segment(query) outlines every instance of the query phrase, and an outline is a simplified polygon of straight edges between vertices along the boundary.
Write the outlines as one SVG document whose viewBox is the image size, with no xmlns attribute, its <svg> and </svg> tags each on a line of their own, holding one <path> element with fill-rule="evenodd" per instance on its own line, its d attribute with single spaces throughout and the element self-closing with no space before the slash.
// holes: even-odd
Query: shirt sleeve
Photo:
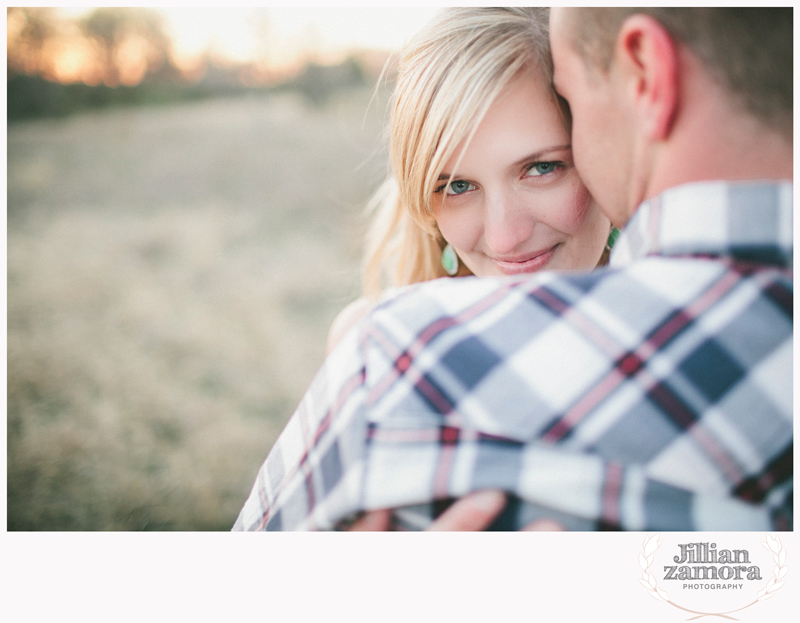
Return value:
<svg viewBox="0 0 800 623">
<path fill-rule="evenodd" d="M 330 529 L 343 518 L 354 513 L 359 508 L 366 422 L 364 357 L 359 330 L 355 328 L 348 333 L 322 366 L 261 467 L 252 490 L 234 526 L 233 530 L 319 530 Z"/>
<path fill-rule="evenodd" d="M 254 487 L 233 529 L 238 530 L 326 530 L 339 528 L 365 510 L 393 507 L 397 523 L 409 529 L 422 529 L 454 499 L 477 489 L 496 488 L 510 493 L 511 501 L 496 529 L 517 529 L 539 516 L 554 519 L 575 530 L 769 530 L 775 524 L 770 514 L 781 502 L 759 505 L 747 504 L 698 474 L 690 487 L 658 479 L 646 463 L 635 459 L 640 449 L 620 443 L 604 455 L 589 448 L 547 439 L 551 419 L 559 413 L 558 401 L 597 381 L 587 372 L 593 356 L 597 370 L 615 380 L 614 357 L 601 358 L 596 343 L 604 344 L 592 328 L 593 342 L 578 339 L 587 325 L 573 312 L 568 316 L 551 311 L 561 308 L 550 292 L 536 290 L 536 305 L 551 310 L 531 320 L 531 312 L 517 322 L 519 304 L 530 304 L 531 289 L 514 290 L 513 283 L 483 279 L 467 288 L 426 288 L 377 306 L 369 316 L 347 334 L 322 367 L 258 473 Z M 539 357 L 539 349 L 552 353 L 551 343 L 566 344 L 571 339 L 576 343 L 559 361 Z M 546 361 L 533 380 L 519 376 L 520 366 L 529 366 Z M 639 429 L 625 432 L 640 438 Z M 559 377 L 569 382 L 556 387 Z"/>
</svg>

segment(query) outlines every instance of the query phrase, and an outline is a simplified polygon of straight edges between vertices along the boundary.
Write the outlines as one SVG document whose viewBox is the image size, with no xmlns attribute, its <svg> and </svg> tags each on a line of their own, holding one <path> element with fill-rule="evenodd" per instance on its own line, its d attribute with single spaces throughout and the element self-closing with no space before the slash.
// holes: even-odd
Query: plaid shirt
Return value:
<svg viewBox="0 0 800 623">
<path fill-rule="evenodd" d="M 609 266 L 585 274 L 544 272 L 528 277 L 443 279 L 390 292 L 329 357 L 264 463 L 233 530 L 298 530 L 342 528 L 364 510 L 392 507 L 399 528 L 423 529 L 450 501 L 476 489 L 497 488 L 511 493 L 511 502 L 493 529 L 516 529 L 541 516 L 556 519 L 572 530 L 791 530 L 793 481 L 792 362 L 792 183 L 704 183 L 676 187 L 641 205 L 619 237 Z"/>
</svg>

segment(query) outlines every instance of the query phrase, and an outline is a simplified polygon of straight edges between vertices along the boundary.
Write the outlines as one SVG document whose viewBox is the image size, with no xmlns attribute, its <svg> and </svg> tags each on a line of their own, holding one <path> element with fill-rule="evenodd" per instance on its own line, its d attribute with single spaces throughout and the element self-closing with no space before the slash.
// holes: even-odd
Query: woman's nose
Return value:
<svg viewBox="0 0 800 623">
<path fill-rule="evenodd" d="M 527 206 L 511 193 L 495 193 L 488 197 L 484 214 L 484 240 L 489 249 L 490 253 L 496 256 L 505 256 L 512 255 L 519 250 L 531 250 L 521 248 L 531 236 L 535 221 L 531 207 Z"/>
</svg>

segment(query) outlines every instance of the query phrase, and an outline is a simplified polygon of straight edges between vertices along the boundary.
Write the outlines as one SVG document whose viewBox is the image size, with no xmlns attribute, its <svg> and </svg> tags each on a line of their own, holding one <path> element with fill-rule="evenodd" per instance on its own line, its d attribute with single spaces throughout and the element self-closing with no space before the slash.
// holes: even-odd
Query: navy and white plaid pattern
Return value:
<svg viewBox="0 0 800 623">
<path fill-rule="evenodd" d="M 640 206 L 616 243 L 609 267 L 586 274 L 548 272 L 526 277 L 443 279 L 388 293 L 366 320 L 349 333 L 322 368 L 266 460 L 234 530 L 340 529 L 364 510 L 392 507 L 397 528 L 422 529 L 452 500 L 476 489 L 497 488 L 511 493 L 511 502 L 494 529 L 517 529 L 538 516 L 554 518 L 573 530 L 792 530 L 792 360 L 792 183 L 712 183 L 679 186 Z"/>
</svg>

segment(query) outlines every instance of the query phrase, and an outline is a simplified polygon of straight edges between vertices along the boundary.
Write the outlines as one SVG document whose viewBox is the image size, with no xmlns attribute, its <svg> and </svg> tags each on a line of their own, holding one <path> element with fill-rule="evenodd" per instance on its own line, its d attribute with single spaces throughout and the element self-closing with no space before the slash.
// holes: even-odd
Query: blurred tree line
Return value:
<svg viewBox="0 0 800 623">
<path fill-rule="evenodd" d="M 255 91 L 291 89 L 299 91 L 313 104 L 322 104 L 337 90 L 366 84 L 369 78 L 363 64 L 353 56 L 336 66 L 326 66 L 310 63 L 297 75 L 281 82 L 270 82 L 251 64 L 236 65 L 206 56 L 194 71 L 181 70 L 173 61 L 171 40 L 165 31 L 161 15 L 155 10 L 143 8 L 98 8 L 78 19 L 65 19 L 53 8 L 24 7 L 7 7 L 7 121 L 46 117 L 58 117 L 88 109 L 118 105 L 154 104 L 224 95 L 235 95 Z"/>
</svg>

